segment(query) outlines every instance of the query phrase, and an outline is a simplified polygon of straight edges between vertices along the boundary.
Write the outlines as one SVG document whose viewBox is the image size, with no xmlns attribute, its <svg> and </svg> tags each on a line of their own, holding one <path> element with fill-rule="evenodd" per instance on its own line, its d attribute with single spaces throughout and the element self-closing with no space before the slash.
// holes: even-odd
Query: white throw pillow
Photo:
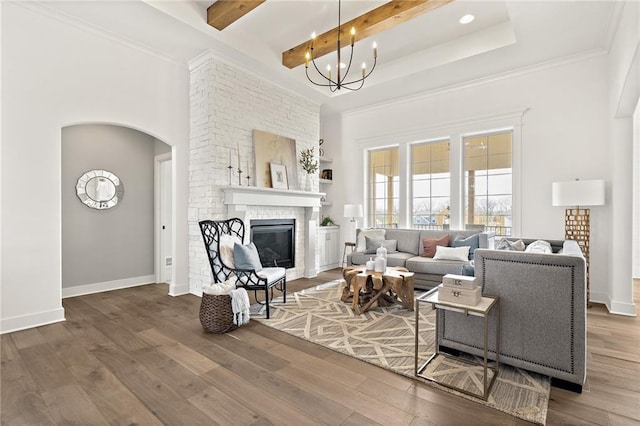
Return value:
<svg viewBox="0 0 640 426">
<path fill-rule="evenodd" d="M 220 251 L 220 257 L 223 264 L 229 268 L 235 269 L 234 254 L 234 244 L 241 244 L 240 240 L 237 236 L 228 234 L 222 234 L 220 237 L 219 247 Z"/>
<path fill-rule="evenodd" d="M 364 229 L 360 231 L 357 238 L 357 242 L 355 252 L 366 252 L 366 242 L 365 237 L 368 237 L 372 239 L 384 240 L 385 234 L 385 229 L 376 229 L 373 228 L 369 229 Z"/>
<path fill-rule="evenodd" d="M 452 260 L 468 262 L 469 258 L 469 252 L 470 248 L 469 246 L 451 247 L 440 246 L 436 246 L 436 252 L 433 258 L 435 260 Z"/>
<path fill-rule="evenodd" d="M 553 252 L 550 243 L 546 241 L 542 240 L 536 240 L 530 244 L 526 247 L 525 252 L 530 253 L 540 253 L 549 254 Z"/>
</svg>

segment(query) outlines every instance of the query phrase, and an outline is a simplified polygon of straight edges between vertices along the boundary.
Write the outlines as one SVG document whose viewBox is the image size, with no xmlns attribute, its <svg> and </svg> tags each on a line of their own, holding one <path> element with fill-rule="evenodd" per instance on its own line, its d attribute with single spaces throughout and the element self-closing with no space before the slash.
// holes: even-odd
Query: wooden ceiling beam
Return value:
<svg viewBox="0 0 640 426">
<path fill-rule="evenodd" d="M 208 24 L 219 30 L 222 30 L 248 13 L 266 1 L 267 0 L 257 0 L 253 1 L 247 0 L 218 0 L 207 8 L 207 20 Z"/>
<path fill-rule="evenodd" d="M 451 2 L 454 0 L 393 0 L 372 10 L 341 25 L 341 41 L 345 41 L 344 46 L 349 44 L 351 27 L 355 27 L 356 31 L 355 41 L 361 40 L 384 31 Z M 314 58 L 318 58 L 337 50 L 338 27 L 336 27 L 316 37 L 314 44 Z M 282 64 L 290 69 L 305 63 L 305 55 L 311 43 L 310 39 L 282 53 Z"/>
</svg>

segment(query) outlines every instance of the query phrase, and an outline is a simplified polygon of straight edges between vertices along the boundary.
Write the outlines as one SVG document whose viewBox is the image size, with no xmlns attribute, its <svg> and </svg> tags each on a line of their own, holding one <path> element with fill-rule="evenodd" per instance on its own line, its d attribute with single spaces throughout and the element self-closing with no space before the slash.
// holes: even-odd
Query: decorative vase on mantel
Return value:
<svg viewBox="0 0 640 426">
<path fill-rule="evenodd" d="M 318 161 L 314 159 L 314 147 L 301 151 L 300 156 L 299 162 L 302 166 L 302 169 L 306 172 L 305 185 L 305 191 L 312 191 L 313 187 L 312 176 L 317 172 L 318 168 Z"/>
</svg>

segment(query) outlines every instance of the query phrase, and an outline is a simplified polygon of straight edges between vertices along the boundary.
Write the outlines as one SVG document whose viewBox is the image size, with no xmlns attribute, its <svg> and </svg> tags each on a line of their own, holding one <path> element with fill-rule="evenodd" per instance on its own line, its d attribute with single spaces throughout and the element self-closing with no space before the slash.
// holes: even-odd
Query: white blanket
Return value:
<svg viewBox="0 0 640 426">
<path fill-rule="evenodd" d="M 203 292 L 207 294 L 216 295 L 229 295 L 231 291 L 236 288 L 236 280 L 228 280 L 222 283 L 213 283 L 207 286 L 203 286 Z"/>
<path fill-rule="evenodd" d="M 230 292 L 232 306 L 232 310 L 234 315 L 234 324 L 240 326 L 248 323 L 250 318 L 250 303 L 247 291 L 243 288 L 238 288 Z"/>
</svg>

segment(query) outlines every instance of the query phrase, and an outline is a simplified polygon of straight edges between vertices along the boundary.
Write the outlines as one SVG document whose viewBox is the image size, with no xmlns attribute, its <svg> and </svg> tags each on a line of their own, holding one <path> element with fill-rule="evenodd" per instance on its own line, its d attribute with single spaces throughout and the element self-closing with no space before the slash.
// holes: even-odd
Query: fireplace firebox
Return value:
<svg viewBox="0 0 640 426">
<path fill-rule="evenodd" d="M 250 222 L 250 241 L 254 243 L 257 249 L 261 262 L 264 267 L 270 267 L 275 266 L 287 268 L 293 268 L 295 265 L 295 219 L 252 219 Z"/>
</svg>

